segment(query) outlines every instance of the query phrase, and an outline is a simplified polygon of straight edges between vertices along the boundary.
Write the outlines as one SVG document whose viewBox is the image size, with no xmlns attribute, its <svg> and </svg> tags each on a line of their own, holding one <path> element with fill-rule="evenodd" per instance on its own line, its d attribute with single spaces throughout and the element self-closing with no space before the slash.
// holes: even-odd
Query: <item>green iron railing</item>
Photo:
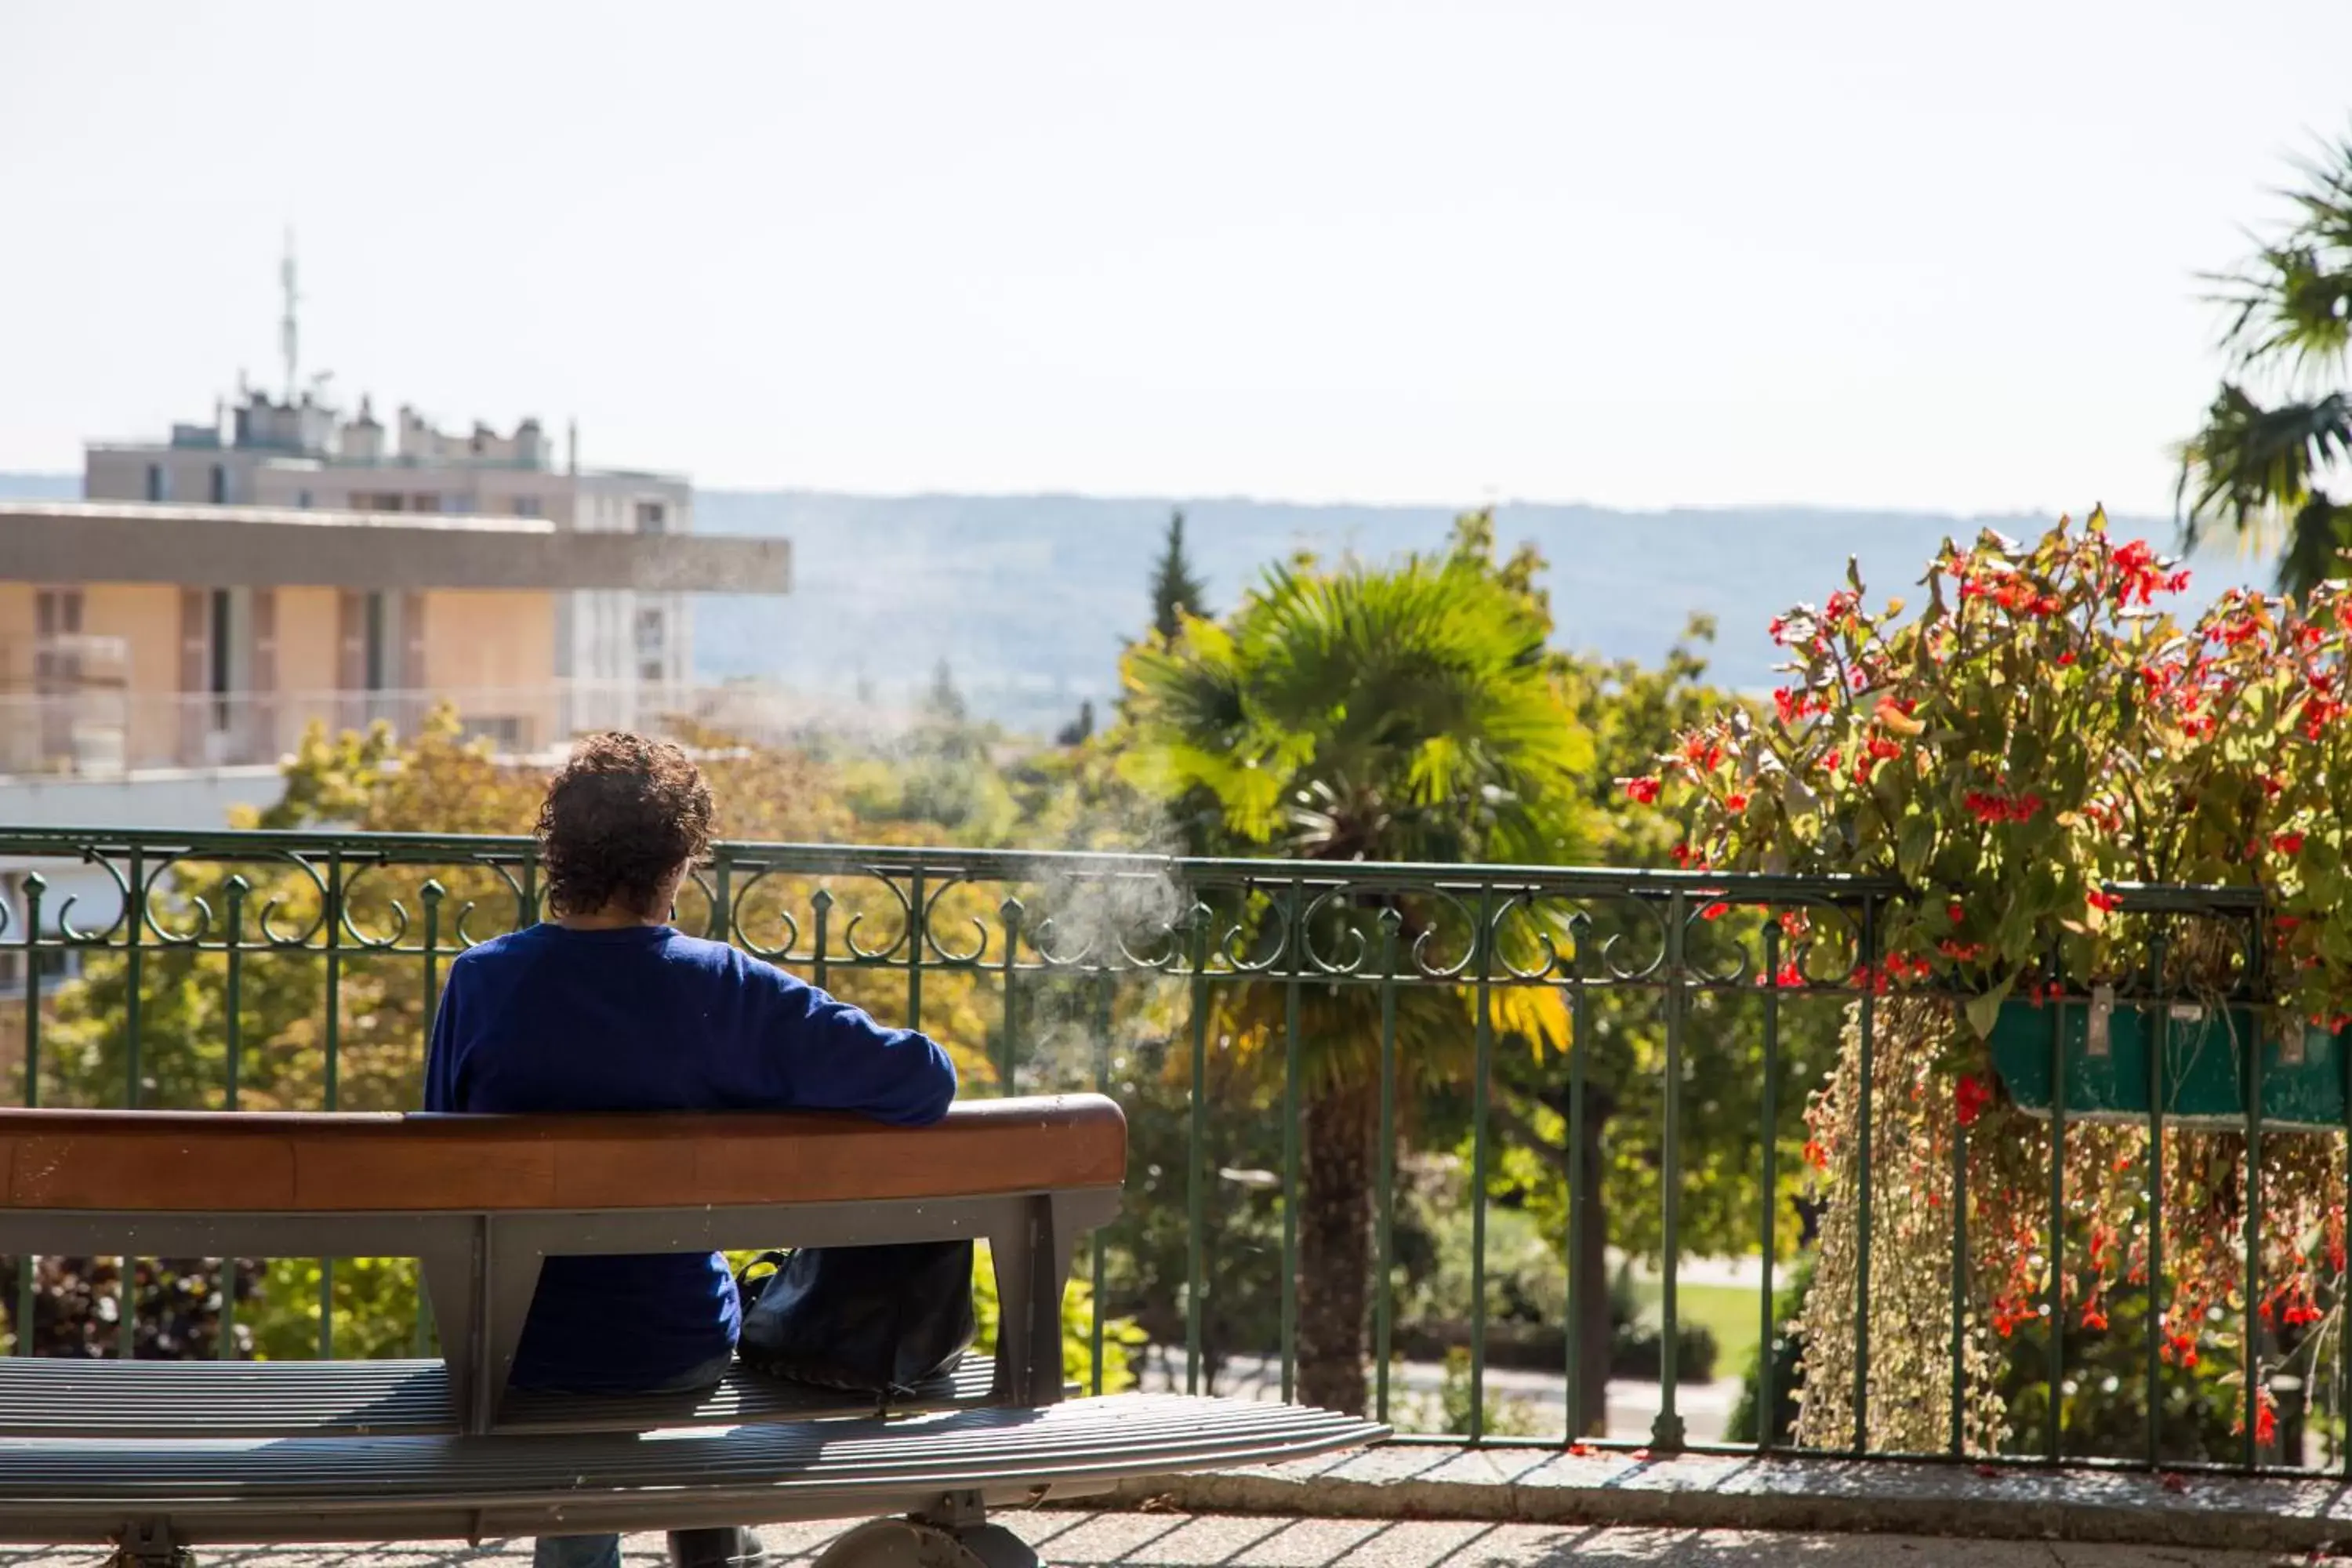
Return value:
<svg viewBox="0 0 2352 1568">
<path fill-rule="evenodd" d="M 1401 1136 L 1441 1097 L 1466 1120 L 1471 1234 L 1466 1423 L 1449 1440 L 1494 1441 L 1487 1244 L 1492 1178 L 1517 1145 L 1496 1128 L 1498 1073 L 1559 1112 L 1568 1194 L 1561 1256 L 1572 1258 L 1596 1215 L 1593 1058 L 1612 1030 L 1654 1043 L 1643 1121 L 1611 1136 L 1655 1165 L 1659 1394 L 1647 1446 L 1679 1450 L 1690 1444 L 1676 1375 L 1692 1112 L 1717 1090 L 1695 1074 L 1755 1073 L 1757 1109 L 1744 1155 L 1755 1171 L 1759 1435 L 1743 1452 L 1776 1447 L 1775 1273 L 1807 1219 L 1785 1181 L 1810 1082 L 1792 1078 L 1791 1040 L 1829 1038 L 1849 1014 L 1863 1043 L 1862 1096 L 1880 1006 L 1877 946 L 1895 887 L 1855 879 L 1550 868 L 1341 864 L 917 847 L 720 844 L 681 897 L 677 923 L 773 960 L 985 1058 L 971 1093 L 1107 1089 L 1147 1043 L 1183 1092 L 1163 1131 L 1181 1126 L 1183 1274 L 1162 1342 L 1182 1350 L 1182 1386 L 1198 1391 L 1214 1375 L 1211 1242 L 1230 1186 L 1214 1168 L 1217 1071 L 1241 1062 L 1279 1126 L 1277 1312 L 1269 1351 L 1286 1398 L 1300 1391 L 1303 1123 L 1324 1096 L 1368 1074 L 1373 1124 L 1367 1360 L 1373 1412 L 1393 1416 Z M 361 834 L 0 830 L 0 949 L 19 953 L 23 1100 L 127 1105 L 394 1110 L 414 1085 L 446 963 L 467 946 L 539 918 L 539 858 L 531 839 Z M 2050 1162 L 2046 1425 L 2034 1459 L 2062 1457 L 2066 1191 L 2055 1157 Z M 1965 1457 L 1968 1165 L 1955 1153 L 1948 1458 Z M 80 1032 L 72 1069 L 44 1053 L 63 994 L 109 965 L 121 989 L 120 1028 Z M 1570 1268 L 1558 1442 L 1580 1437 L 1593 1372 L 1577 1330 L 1595 1279 Z M 1856 1290 L 1852 1455 L 1868 1453 L 1871 1206 L 1864 1202 Z M 1116 1226 L 1092 1248 L 1089 1381 L 1101 1386 L 1115 1262 L 1142 1242 Z M 2134 907 L 2188 919 L 2259 920 L 2244 896 L 2133 889 Z M 2250 1086 L 2246 1311 L 2259 1268 L 2262 1060 L 2255 1051 Z M 186 1023 L 188 986 L 219 996 L 213 1041 L 157 1033 L 156 1007 Z M 2167 1463 L 2156 1433 L 2166 1376 L 2149 1332 L 2147 1444 L 2125 1461 Z M 335 1353 L 335 1271 L 322 1261 L 317 1353 Z M 2053 1007 L 2053 1144 L 2063 1145 L 2070 1113 Z M 1571 1049 L 1513 1055 L 1544 1016 L 1562 1020 Z M 2161 1211 L 2150 1205 L 2148 1300 L 2159 1301 L 2165 1279 Z M 2131 1006 L 2158 1011 L 2160 950 Z M 23 1267 L 14 1321 L 33 1321 L 33 1268 Z M 59 980 L 45 959 L 78 954 L 85 977 Z M 2162 1138 L 2149 1139 L 2149 1190 L 2162 1190 Z M 247 1039 L 248 1019 L 271 1006 L 273 1038 Z M 131 1354 L 136 1329 L 126 1302 L 114 1348 Z M 344 1004 L 364 979 L 372 1016 L 354 1019 Z M 2162 1053 L 2150 1052 L 2158 1128 L 2164 1101 Z"/>
</svg>

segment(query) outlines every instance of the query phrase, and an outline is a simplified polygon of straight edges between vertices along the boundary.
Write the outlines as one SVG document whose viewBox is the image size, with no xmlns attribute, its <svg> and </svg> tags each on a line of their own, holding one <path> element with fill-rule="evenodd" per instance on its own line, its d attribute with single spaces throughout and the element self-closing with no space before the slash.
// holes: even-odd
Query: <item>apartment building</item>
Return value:
<svg viewBox="0 0 2352 1568">
<path fill-rule="evenodd" d="M 355 727 L 381 718 L 407 728 L 434 700 L 452 701 L 469 728 L 519 752 L 544 749 L 583 729 L 639 726 L 691 679 L 691 593 L 787 591 L 790 547 L 783 541 L 695 537 L 691 487 L 674 476 L 579 468 L 574 442 L 560 465 L 539 422 L 447 434 L 408 407 L 387 431 L 365 400 L 347 421 L 309 395 L 282 401 L 249 390 L 211 424 L 177 425 L 165 441 L 91 443 L 87 451 L 82 503 L 0 503 L 0 774 L 100 773 L 271 763 L 314 721 Z"/>
</svg>

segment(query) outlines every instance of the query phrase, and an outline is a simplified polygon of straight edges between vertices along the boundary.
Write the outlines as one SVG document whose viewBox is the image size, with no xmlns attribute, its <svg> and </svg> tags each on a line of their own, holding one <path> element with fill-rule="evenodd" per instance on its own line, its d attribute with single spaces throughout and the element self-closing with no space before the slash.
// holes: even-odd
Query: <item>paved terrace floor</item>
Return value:
<svg viewBox="0 0 2352 1568">
<path fill-rule="evenodd" d="M 1758 1531 L 1567 1527 L 1469 1522 L 1296 1520 L 1145 1513 L 1039 1512 L 1004 1520 L 1050 1563 L 1068 1568 L 2285 1568 L 2323 1559 L 2186 1549 Z M 530 1543 L 517 1542 L 475 1548 L 403 1545 L 200 1552 L 200 1568 L 528 1568 Z M 810 1562 L 840 1526 L 774 1526 L 763 1532 L 776 1568 Z M 0 1568 L 102 1568 L 103 1552 L 75 1550 L 0 1552 Z M 661 1568 L 667 1563 L 659 1536 L 630 1537 L 624 1546 L 627 1568 Z"/>
</svg>

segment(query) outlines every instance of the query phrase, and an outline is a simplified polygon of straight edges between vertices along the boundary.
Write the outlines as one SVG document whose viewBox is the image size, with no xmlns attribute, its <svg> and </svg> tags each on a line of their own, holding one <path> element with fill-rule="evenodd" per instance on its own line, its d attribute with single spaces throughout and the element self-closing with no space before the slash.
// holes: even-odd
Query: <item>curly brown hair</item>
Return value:
<svg viewBox="0 0 2352 1568">
<path fill-rule="evenodd" d="M 695 763 L 677 745 L 626 733 L 606 732 L 585 738 L 550 783 L 535 828 L 543 848 L 549 907 L 559 915 L 590 915 L 615 904 L 648 919 L 660 919 L 669 911 L 656 907 L 673 873 L 703 855 L 710 840 L 713 809 L 710 793 Z"/>
</svg>

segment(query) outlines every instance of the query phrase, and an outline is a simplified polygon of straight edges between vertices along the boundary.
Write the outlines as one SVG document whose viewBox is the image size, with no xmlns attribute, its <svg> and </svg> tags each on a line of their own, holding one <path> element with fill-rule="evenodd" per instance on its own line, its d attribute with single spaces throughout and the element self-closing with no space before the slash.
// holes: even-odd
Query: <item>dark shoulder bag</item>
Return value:
<svg viewBox="0 0 2352 1568">
<path fill-rule="evenodd" d="M 972 1299 L 973 1244 L 959 1242 L 811 1248 L 762 1254 L 738 1276 L 744 1313 L 738 1353 L 746 1365 L 763 1373 L 818 1386 L 872 1394 L 887 1402 L 957 1369 L 977 1335 Z"/>
</svg>

